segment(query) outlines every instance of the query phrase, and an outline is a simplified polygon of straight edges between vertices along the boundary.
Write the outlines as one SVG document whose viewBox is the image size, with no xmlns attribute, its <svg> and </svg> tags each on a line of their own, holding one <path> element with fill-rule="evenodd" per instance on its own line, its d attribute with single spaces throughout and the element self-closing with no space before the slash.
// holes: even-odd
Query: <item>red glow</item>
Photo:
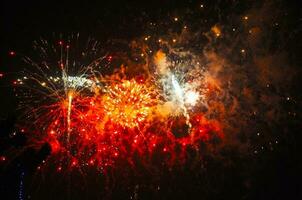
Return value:
<svg viewBox="0 0 302 200">
<path fill-rule="evenodd" d="M 11 56 L 15 56 L 17 54 L 13 51 L 10 51 L 9 54 Z"/>
<path fill-rule="evenodd" d="M 73 162 L 72 160 L 71 166 L 76 166 L 77 165 L 77 161 L 75 159 Z"/>
<path fill-rule="evenodd" d="M 60 150 L 60 145 L 58 141 L 54 140 L 50 141 L 49 143 L 51 147 L 52 153 L 58 153 Z"/>
<path fill-rule="evenodd" d="M 108 62 L 111 62 L 113 57 L 112 56 L 108 56 L 107 59 Z"/>
<path fill-rule="evenodd" d="M 137 156 L 143 164 L 148 165 L 149 159 L 155 155 L 162 154 L 167 159 L 163 162 L 170 164 L 181 163 L 185 162 L 187 153 L 187 147 L 197 147 L 202 143 L 207 143 L 214 137 L 222 138 L 222 132 L 218 123 L 214 121 L 210 121 L 205 118 L 202 113 L 195 113 L 190 116 L 190 122 L 193 127 L 189 130 L 183 130 L 184 134 L 177 135 L 170 124 L 178 124 L 179 118 L 165 117 L 156 114 L 158 109 L 159 99 L 152 84 L 142 77 L 129 80 L 121 80 L 113 82 L 106 87 L 107 91 L 103 93 L 99 91 L 92 95 L 86 95 L 73 89 L 66 92 L 56 101 L 48 105 L 44 106 L 48 109 L 36 121 L 36 125 L 42 127 L 36 131 L 33 138 L 37 138 L 37 143 L 48 142 L 51 148 L 51 155 L 58 161 L 56 170 L 61 171 L 62 169 L 75 169 L 87 166 L 95 166 L 103 168 L 110 167 L 115 167 L 119 161 L 133 165 Z M 182 123 L 178 126 L 182 129 Z"/>
</svg>

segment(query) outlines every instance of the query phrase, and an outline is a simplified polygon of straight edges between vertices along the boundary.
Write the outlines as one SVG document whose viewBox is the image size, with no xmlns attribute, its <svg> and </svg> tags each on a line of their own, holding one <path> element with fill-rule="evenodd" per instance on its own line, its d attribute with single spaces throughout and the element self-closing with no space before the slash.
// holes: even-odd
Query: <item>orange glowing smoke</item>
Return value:
<svg viewBox="0 0 302 200">
<path fill-rule="evenodd" d="M 221 29 L 216 25 L 212 27 L 211 30 L 215 35 L 217 37 L 221 36 Z"/>
</svg>

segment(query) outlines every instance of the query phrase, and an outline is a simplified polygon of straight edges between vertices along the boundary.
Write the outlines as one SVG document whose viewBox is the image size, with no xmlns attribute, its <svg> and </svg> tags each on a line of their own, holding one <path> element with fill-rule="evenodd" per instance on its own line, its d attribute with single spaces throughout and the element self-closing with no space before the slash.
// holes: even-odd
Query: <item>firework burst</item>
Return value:
<svg viewBox="0 0 302 200">
<path fill-rule="evenodd" d="M 150 116 L 153 108 L 156 104 L 156 93 L 152 87 L 148 87 L 146 84 L 142 84 L 138 83 L 134 80 L 125 80 L 120 83 L 114 84 L 106 87 L 106 93 L 103 97 L 104 110 L 108 118 L 113 122 L 129 128 L 137 127 L 146 120 L 146 118 Z"/>
<path fill-rule="evenodd" d="M 78 49 L 73 49 L 70 41 L 65 47 L 63 42 L 59 42 L 57 47 L 52 47 L 55 57 L 50 59 L 49 49 L 42 45 L 39 49 L 42 53 L 42 60 L 36 63 L 26 56 L 25 61 L 36 68 L 22 78 L 18 79 L 18 85 L 22 86 L 21 105 L 29 108 L 26 117 L 35 121 L 33 128 L 34 135 L 33 143 L 47 142 L 51 148 L 51 159 L 58 167 L 58 171 L 77 167 L 83 169 L 88 166 L 95 166 L 99 169 L 103 170 L 108 167 L 116 167 L 118 160 L 123 160 L 131 166 L 135 164 L 135 155 L 140 155 L 141 162 L 147 166 L 152 164 L 144 158 L 158 154 L 169 154 L 171 158 L 164 161 L 171 164 L 185 159 L 186 147 L 191 146 L 198 150 L 198 146 L 221 132 L 220 126 L 205 119 L 198 109 L 204 100 L 203 70 L 189 58 L 179 58 L 183 62 L 176 62 L 160 50 L 155 54 L 153 59 L 156 69 L 154 73 L 150 72 L 146 75 L 136 74 L 129 79 L 124 67 L 108 75 L 102 75 L 102 66 L 107 66 L 104 62 L 105 56 L 97 57 L 95 51 L 84 52 Z M 77 50 L 81 54 L 74 54 Z M 90 54 L 96 55 L 91 56 L 87 59 Z M 94 48 L 97 43 L 93 43 Z M 127 70 L 132 70 L 130 66 Z"/>
</svg>

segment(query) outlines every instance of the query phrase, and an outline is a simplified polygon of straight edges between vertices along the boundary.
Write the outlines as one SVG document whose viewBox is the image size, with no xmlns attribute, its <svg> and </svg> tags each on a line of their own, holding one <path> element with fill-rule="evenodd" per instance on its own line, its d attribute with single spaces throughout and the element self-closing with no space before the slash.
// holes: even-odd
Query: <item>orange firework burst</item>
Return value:
<svg viewBox="0 0 302 200">
<path fill-rule="evenodd" d="M 152 87 L 139 83 L 132 79 L 133 80 L 124 80 L 120 83 L 111 85 L 107 87 L 107 93 L 103 97 L 104 109 L 107 116 L 111 121 L 122 126 L 131 128 L 138 127 L 140 123 L 146 120 L 147 116 L 148 116 L 152 113 L 152 109 L 156 102 L 156 95 Z"/>
</svg>

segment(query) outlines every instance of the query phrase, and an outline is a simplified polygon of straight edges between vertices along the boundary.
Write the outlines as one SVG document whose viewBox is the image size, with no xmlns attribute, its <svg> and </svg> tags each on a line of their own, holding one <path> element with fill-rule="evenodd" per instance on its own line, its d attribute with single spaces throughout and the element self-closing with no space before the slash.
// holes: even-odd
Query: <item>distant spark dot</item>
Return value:
<svg viewBox="0 0 302 200">
<path fill-rule="evenodd" d="M 202 4 L 199 6 L 202 8 L 204 8 L 204 5 Z"/>
<path fill-rule="evenodd" d="M 177 40 L 175 39 L 174 39 L 172 40 L 174 44 Z"/>
<path fill-rule="evenodd" d="M 175 16 L 174 21 L 178 21 L 178 18 L 176 17 Z"/>
<path fill-rule="evenodd" d="M 107 61 L 111 62 L 113 57 L 112 56 L 108 56 L 107 59 Z"/>
<path fill-rule="evenodd" d="M 245 17 L 242 19 L 247 20 L 249 19 L 248 16 L 243 16 Z"/>
<path fill-rule="evenodd" d="M 15 56 L 17 54 L 13 51 L 10 51 L 9 54 L 11 56 Z"/>
<path fill-rule="evenodd" d="M 241 53 L 245 53 L 245 49 L 241 49 Z"/>
</svg>

